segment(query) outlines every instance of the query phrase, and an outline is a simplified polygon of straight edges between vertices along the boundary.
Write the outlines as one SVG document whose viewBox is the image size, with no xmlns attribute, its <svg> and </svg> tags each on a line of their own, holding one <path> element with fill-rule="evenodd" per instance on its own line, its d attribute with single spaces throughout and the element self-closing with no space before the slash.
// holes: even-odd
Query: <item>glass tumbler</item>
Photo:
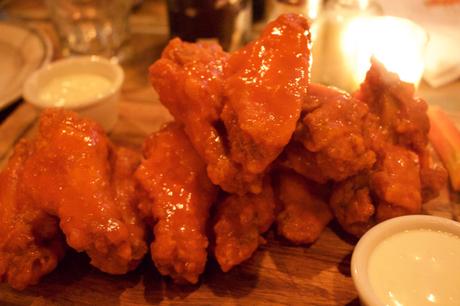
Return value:
<svg viewBox="0 0 460 306">
<path fill-rule="evenodd" d="M 129 24 L 128 19 L 131 6 L 131 1 L 123 0 L 45 0 L 52 20 L 59 34 L 63 48 L 64 55 L 78 54 L 83 55 L 95 54 L 107 57 L 117 57 L 129 34 Z"/>
<path fill-rule="evenodd" d="M 252 17 L 252 0 L 167 0 L 170 31 L 172 37 L 177 36 L 186 41 L 209 40 L 217 40 L 225 50 L 235 50 L 248 40 Z"/>
</svg>

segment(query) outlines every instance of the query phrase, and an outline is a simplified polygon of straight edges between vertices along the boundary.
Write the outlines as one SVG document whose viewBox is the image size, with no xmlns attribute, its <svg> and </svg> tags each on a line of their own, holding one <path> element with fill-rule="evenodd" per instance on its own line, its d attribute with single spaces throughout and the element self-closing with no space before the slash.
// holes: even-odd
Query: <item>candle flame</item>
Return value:
<svg viewBox="0 0 460 306">
<path fill-rule="evenodd" d="M 368 7 L 369 3 L 369 0 L 358 0 L 358 4 L 360 9 L 363 10 L 364 10 Z"/>
<path fill-rule="evenodd" d="M 427 39 L 425 32 L 415 24 L 405 19 L 393 17 L 361 17 L 350 22 L 344 32 L 342 38 L 342 45 L 343 51 L 349 63 L 351 71 L 354 71 L 357 84 L 361 83 L 364 79 L 367 72 L 370 66 L 370 58 L 374 56 L 378 60 L 390 71 L 397 73 L 402 80 L 417 85 L 421 78 L 424 67 L 423 50 L 425 46 Z"/>
</svg>

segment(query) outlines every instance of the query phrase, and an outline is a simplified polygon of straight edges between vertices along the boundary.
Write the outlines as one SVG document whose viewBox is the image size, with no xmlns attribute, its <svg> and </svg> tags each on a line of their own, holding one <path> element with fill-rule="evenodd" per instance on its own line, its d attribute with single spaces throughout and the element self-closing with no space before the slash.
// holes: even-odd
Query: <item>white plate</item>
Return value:
<svg viewBox="0 0 460 306">
<path fill-rule="evenodd" d="M 19 23 L 8 21 L 1 21 L 0 26 L 0 109 L 4 108 L 19 98 L 22 93 L 22 87 L 25 80 L 32 72 L 46 64 L 50 61 L 52 54 L 52 48 L 48 39 L 32 28 Z"/>
</svg>

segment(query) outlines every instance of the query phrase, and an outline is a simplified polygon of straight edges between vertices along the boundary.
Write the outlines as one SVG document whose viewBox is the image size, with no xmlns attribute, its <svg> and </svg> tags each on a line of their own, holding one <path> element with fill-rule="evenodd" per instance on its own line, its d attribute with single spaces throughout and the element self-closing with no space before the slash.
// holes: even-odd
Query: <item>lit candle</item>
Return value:
<svg viewBox="0 0 460 306">
<path fill-rule="evenodd" d="M 267 3 L 269 13 L 268 16 L 268 20 L 272 20 L 276 18 L 280 15 L 286 13 L 296 13 L 301 14 L 307 17 L 311 20 L 313 20 L 317 17 L 322 4 L 322 0 L 269 0 Z"/>
<path fill-rule="evenodd" d="M 343 2 L 339 1 L 335 8 L 327 10 L 319 21 L 315 23 L 312 31 L 313 35 L 313 52 L 312 81 L 335 86 L 347 91 L 352 92 L 358 89 L 370 66 L 370 60 L 372 56 L 378 60 L 390 71 L 397 73 L 402 80 L 413 84 L 417 87 L 423 74 L 424 66 L 424 52 L 428 39 L 426 32 L 418 25 L 406 19 L 388 16 L 376 16 L 378 10 L 369 5 L 362 11 L 357 3 L 350 9 L 345 6 L 338 6 Z M 366 1 L 362 0 L 364 6 Z"/>
<path fill-rule="evenodd" d="M 387 16 L 380 17 L 367 17 L 357 18 L 349 23 L 345 29 L 341 37 L 342 52 L 347 60 L 347 67 L 353 80 L 351 88 L 344 88 L 351 91 L 356 90 L 364 79 L 367 72 L 370 66 L 370 58 L 373 56 L 378 60 L 390 71 L 397 73 L 402 80 L 418 86 L 422 76 L 424 68 L 424 50 L 428 39 L 425 31 L 418 25 L 406 19 Z"/>
<path fill-rule="evenodd" d="M 351 90 L 355 85 L 355 81 L 351 75 L 349 61 L 342 48 L 342 39 L 344 30 L 348 28 L 348 24 L 358 18 L 380 15 L 382 9 L 375 2 L 367 0 L 329 0 L 325 8 L 321 13 L 319 18 L 313 23 L 312 30 L 313 46 L 312 67 L 311 74 L 313 82 L 331 85 L 347 90 Z"/>
</svg>

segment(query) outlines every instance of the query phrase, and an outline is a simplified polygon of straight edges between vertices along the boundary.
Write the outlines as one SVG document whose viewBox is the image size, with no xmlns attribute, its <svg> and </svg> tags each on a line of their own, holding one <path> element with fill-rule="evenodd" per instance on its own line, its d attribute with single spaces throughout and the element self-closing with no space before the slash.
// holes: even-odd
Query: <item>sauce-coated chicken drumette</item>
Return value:
<svg viewBox="0 0 460 306">
<path fill-rule="evenodd" d="M 64 238 L 69 246 L 80 252 L 86 252 L 91 260 L 91 264 L 105 272 L 113 274 L 123 274 L 137 267 L 147 250 L 146 243 L 145 226 L 137 212 L 138 196 L 133 175 L 140 161 L 138 154 L 125 148 L 114 146 L 108 139 L 101 127 L 90 120 L 81 118 L 72 112 L 55 109 L 50 109 L 43 112 L 40 118 L 39 130 L 36 136 L 30 140 L 24 140 L 19 143 L 5 170 L 0 175 L 0 226 L 2 233 L 0 240 L 0 278 L 9 282 L 14 288 L 23 289 L 28 285 L 37 283 L 40 277 L 50 272 L 55 268 L 59 259 L 63 256 L 65 247 Z"/>
</svg>

